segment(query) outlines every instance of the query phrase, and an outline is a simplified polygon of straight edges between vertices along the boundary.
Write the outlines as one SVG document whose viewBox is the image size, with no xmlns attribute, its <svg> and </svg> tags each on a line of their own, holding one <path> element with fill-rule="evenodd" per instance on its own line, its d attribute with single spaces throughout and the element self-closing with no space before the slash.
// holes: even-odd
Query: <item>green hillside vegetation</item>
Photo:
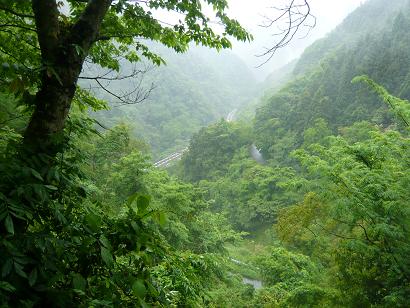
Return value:
<svg viewBox="0 0 410 308">
<path fill-rule="evenodd" d="M 386 111 L 387 107 L 376 103 L 376 96 L 364 91 L 362 87 L 350 83 L 355 76 L 365 74 L 377 82 L 384 85 L 390 92 L 403 98 L 410 98 L 409 72 L 410 68 L 410 55 L 406 50 L 410 43 L 410 38 L 407 32 L 410 26 L 409 18 L 401 13 L 394 18 L 393 24 L 388 23 L 386 27 L 376 35 L 368 34 L 355 43 L 341 44 L 321 59 L 319 65 L 289 83 L 258 110 L 255 119 L 255 135 L 257 144 L 261 147 L 265 156 L 280 161 L 289 159 L 288 153 L 295 149 L 303 144 L 304 131 L 312 126 L 317 118 L 323 118 L 334 133 L 340 128 L 362 120 L 370 121 L 387 127 L 391 123 L 391 119 Z"/>
<path fill-rule="evenodd" d="M 409 1 L 368 0 L 326 37 L 309 47 L 297 62 L 290 63 L 257 86 L 247 66 L 229 52 L 214 53 L 195 44 L 220 50 L 232 46 L 228 38 L 251 40 L 250 34 L 226 15 L 227 1 L 140 1 L 68 0 L 72 10 L 61 16 L 55 0 L 35 0 L 23 2 L 0 2 L 0 18 L 7 21 L 0 28 L 0 307 L 389 307 L 408 307 L 410 302 L 410 31 Z M 76 83 L 83 63 L 92 62 L 90 72 L 122 67 L 126 73 L 143 58 L 155 64 L 162 63 L 156 54 L 161 54 L 169 65 L 156 68 L 145 75 L 143 85 L 157 84 L 149 99 L 140 105 L 116 106 L 101 89 L 90 93 L 85 82 Z M 189 145 L 180 162 L 167 169 L 153 167 L 152 159 Z M 182 12 L 180 24 L 171 26 L 158 22 L 148 10 Z M 208 3 L 224 32 L 216 33 L 200 3 Z M 112 83 L 113 91 L 133 89 L 131 79 L 119 84 Z M 235 108 L 239 116 L 227 123 L 223 118 Z M 169 51 L 184 52 L 191 46 L 191 52 L 176 55 Z"/>
<path fill-rule="evenodd" d="M 202 127 L 226 117 L 229 112 L 248 103 L 255 96 L 256 82 L 250 71 L 242 61 L 231 52 L 214 52 L 194 46 L 187 54 L 176 54 L 169 50 L 156 46 L 155 50 L 166 60 L 166 65 L 156 68 L 144 74 L 142 88 L 147 89 L 153 83 L 155 87 L 146 101 L 136 105 L 115 107 L 108 111 L 98 113 L 97 118 L 100 122 L 108 126 L 112 126 L 119 122 L 131 123 L 133 127 L 133 135 L 146 140 L 151 147 L 154 156 L 160 156 L 186 147 L 192 135 Z M 131 91 L 135 85 L 130 79 L 111 85 L 112 92 Z M 108 95 L 104 95 L 108 99 L 112 99 Z"/>
<path fill-rule="evenodd" d="M 238 253 L 256 268 L 264 287 L 253 294 L 245 306 L 268 307 L 272 305 L 291 307 L 302 305 L 325 307 L 331 306 L 342 307 L 380 307 L 403 306 L 409 301 L 410 291 L 404 279 L 409 275 L 408 255 L 410 247 L 408 229 L 410 221 L 408 200 L 410 140 L 409 136 L 410 102 L 394 97 L 366 76 L 354 79 L 366 90 L 365 82 L 380 96 L 375 102 L 381 105 L 384 99 L 395 124 L 404 128 L 398 130 L 392 126 L 386 129 L 374 123 L 362 121 L 341 129 L 339 136 L 333 135 L 323 119 L 317 120 L 315 125 L 305 131 L 305 139 L 303 145 L 291 154 L 294 168 L 287 166 L 288 160 L 282 161 L 280 165 L 273 159 L 266 165 L 260 165 L 249 158 L 247 146 L 238 149 L 230 163 L 225 175 L 199 182 L 199 187 L 205 187 L 214 212 L 226 214 L 236 230 L 250 232 L 244 245 L 247 249 Z M 259 241 L 263 248 L 256 254 L 248 246 L 248 241 Z M 207 167 L 208 171 L 219 164 L 213 162 Z M 265 229 L 266 236 L 259 238 Z M 229 249 L 236 254 L 237 248 Z"/>
<path fill-rule="evenodd" d="M 327 54 L 331 53 L 342 45 L 356 45 L 358 41 L 361 41 L 363 37 L 369 34 L 377 36 L 380 31 L 386 31 L 386 24 L 392 24 L 394 19 L 400 11 L 405 13 L 408 9 L 408 0 L 402 0 L 392 1 L 388 3 L 383 0 L 373 0 L 362 3 L 360 7 L 346 17 L 344 21 L 324 38 L 320 39 L 306 49 L 301 58 L 298 62 L 295 70 L 295 74 L 303 73 L 313 68 L 314 69 Z"/>
<path fill-rule="evenodd" d="M 368 1 L 325 39 L 311 46 L 297 63 L 290 82 L 263 102 L 256 112 L 253 127 L 240 123 L 219 123 L 204 130 L 194 136 L 181 164 L 181 177 L 194 182 L 208 192 L 207 198 L 212 201 L 212 210 L 226 215 L 236 231 L 248 231 L 244 244 L 229 247 L 230 254 L 258 269 L 255 274 L 248 273 L 248 277 L 258 277 L 263 283 L 263 288 L 255 292 L 244 307 L 404 307 L 410 301 L 410 291 L 406 276 L 410 275 L 407 255 L 410 248 L 408 229 L 410 224 L 409 207 L 409 130 L 410 108 L 409 76 L 410 18 L 397 10 L 401 7 L 406 9 L 410 3 L 402 1 L 383 11 L 376 34 L 370 23 L 354 38 L 348 34 L 361 22 L 365 22 L 384 8 L 382 1 Z M 261 164 L 252 159 L 249 148 L 254 141 L 261 149 L 267 164 Z M 240 142 L 235 150 L 226 146 L 240 140 L 235 132 L 241 127 L 247 130 L 246 139 Z M 247 270 L 237 270 L 246 276 Z M 205 146 L 210 151 L 199 151 Z"/>
<path fill-rule="evenodd" d="M 295 67 L 298 62 L 297 60 L 293 60 L 282 67 L 276 70 L 266 77 L 266 78 L 263 82 L 258 84 L 257 89 L 259 95 L 255 97 L 240 109 L 236 112 L 236 118 L 244 121 L 251 122 L 255 116 L 255 112 L 258 107 L 265 101 L 269 99 L 272 95 L 276 93 L 285 85 L 295 77 L 294 74 Z"/>
</svg>

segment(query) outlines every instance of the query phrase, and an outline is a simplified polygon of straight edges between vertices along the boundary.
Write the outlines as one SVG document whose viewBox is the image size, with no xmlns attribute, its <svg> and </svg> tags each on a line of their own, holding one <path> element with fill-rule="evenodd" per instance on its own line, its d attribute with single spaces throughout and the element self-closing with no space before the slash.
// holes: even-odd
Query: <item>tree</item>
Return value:
<svg viewBox="0 0 410 308">
<path fill-rule="evenodd" d="M 373 306 L 394 307 L 405 306 L 409 300 L 410 292 L 408 283 L 410 275 L 410 263 L 407 257 L 410 251 L 409 234 L 410 213 L 409 208 L 409 154 L 410 142 L 408 131 L 410 112 L 409 102 L 389 94 L 387 90 L 366 76 L 356 77 L 353 82 L 364 82 L 386 103 L 402 125 L 401 132 L 392 128 L 384 129 L 377 126 L 370 127 L 361 122 L 345 129 L 346 136 L 326 137 L 328 145 L 314 144 L 304 149 L 296 150 L 294 154 L 309 173 L 310 179 L 304 181 L 303 190 L 308 192 L 302 202 L 286 209 L 280 214 L 277 226 L 278 234 L 282 240 L 291 241 L 295 247 L 308 244 L 317 251 L 312 254 L 324 264 L 335 264 L 330 269 L 331 279 L 342 293 L 343 306 Z"/>
<path fill-rule="evenodd" d="M 186 51 L 191 42 L 218 49 L 231 47 L 229 36 L 243 41 L 250 40 L 251 36 L 237 22 L 226 15 L 227 0 L 207 0 L 205 3 L 213 8 L 216 16 L 224 31 L 220 35 L 211 26 L 211 20 L 203 11 L 202 4 L 198 1 L 188 1 L 180 0 L 174 1 L 92 0 L 88 1 L 74 0 L 67 1 L 69 11 L 65 13 L 63 1 L 49 0 L 33 0 L 16 2 L 0 1 L 0 15 L 5 22 L 0 27 L 2 62 L 15 64 L 25 68 L 10 71 L 3 80 L 3 84 L 12 86 L 27 98 L 33 94 L 32 99 L 33 113 L 24 134 L 24 148 L 32 153 L 43 153 L 52 157 L 60 150 L 62 133 L 77 87 L 77 83 L 85 61 L 90 61 L 103 67 L 118 71 L 120 67 L 120 56 L 132 62 L 138 62 L 142 55 L 157 64 L 164 62 L 159 56 L 154 54 L 142 43 L 140 39 L 147 39 L 161 43 L 179 52 Z M 158 9 L 181 14 L 179 21 L 173 25 L 155 19 L 154 14 Z M 16 44 L 22 44 L 25 50 L 16 52 Z"/>
<path fill-rule="evenodd" d="M 30 0 L 13 2 L 0 0 L 0 15 L 4 23 L 0 25 L 0 36 L 2 43 L 0 47 L 0 58 L 7 69 L 1 84 L 10 86 L 14 91 L 24 95 L 24 102 L 34 108 L 24 136 L 24 148 L 31 153 L 43 153 L 53 157 L 61 148 L 61 136 L 77 87 L 77 83 L 86 60 L 105 68 L 119 71 L 121 56 L 132 62 L 138 62 L 142 55 L 157 64 L 164 62 L 159 56 L 153 53 L 141 41 L 145 39 L 158 42 L 179 52 L 185 52 L 191 42 L 218 49 L 231 47 L 230 37 L 243 41 L 249 41 L 253 38 L 236 20 L 229 18 L 226 12 L 228 5 L 227 0 L 188 1 L 184 0 L 153 0 L 149 1 L 127 0 L 69 0 L 65 1 L 49 0 Z M 300 2 L 293 0 L 288 6 L 282 9 L 278 18 L 269 19 L 265 26 L 270 27 L 285 19 L 285 29 L 279 34 L 281 39 L 265 52 L 261 56 L 272 55 L 277 49 L 289 43 L 300 27 L 305 26 L 310 14 L 310 7 L 306 0 Z M 154 16 L 159 9 L 178 14 L 178 21 L 173 24 L 159 20 Z M 221 31 L 214 30 L 213 22 L 204 12 L 203 6 L 211 6 Z M 9 63 L 14 64 L 14 69 L 9 69 Z"/>
<path fill-rule="evenodd" d="M 281 7 L 272 7 L 280 13 L 274 17 L 265 16 L 265 22 L 260 26 L 267 28 L 277 27 L 278 32 L 272 34 L 278 38 L 271 47 L 266 47 L 264 51 L 257 56 L 265 60 L 259 65 L 261 66 L 271 60 L 277 50 L 288 45 L 293 39 L 298 32 L 305 30 L 307 32 L 303 35 L 307 36 L 312 28 L 314 28 L 316 24 L 316 20 L 315 16 L 311 14 L 311 8 L 308 0 L 291 0 L 288 5 Z"/>
</svg>

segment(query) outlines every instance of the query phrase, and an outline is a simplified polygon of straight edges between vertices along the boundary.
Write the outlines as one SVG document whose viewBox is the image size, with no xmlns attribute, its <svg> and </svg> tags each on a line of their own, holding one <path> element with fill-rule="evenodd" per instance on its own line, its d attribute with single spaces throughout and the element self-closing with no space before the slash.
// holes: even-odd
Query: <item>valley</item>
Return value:
<svg viewBox="0 0 410 308">
<path fill-rule="evenodd" d="M 0 93 L 0 307 L 370 307 L 408 307 L 410 302 L 410 13 L 410 0 L 367 0 L 353 10 L 337 27 L 305 49 L 299 57 L 277 69 L 264 80 L 236 54 L 232 40 L 250 44 L 254 36 L 230 16 L 229 1 L 116 1 L 100 0 L 78 1 L 34 0 L 0 4 Z M 309 1 L 291 1 L 279 12 L 286 20 L 269 17 L 262 28 L 285 27 L 283 43 L 297 35 L 316 5 Z"/>
</svg>

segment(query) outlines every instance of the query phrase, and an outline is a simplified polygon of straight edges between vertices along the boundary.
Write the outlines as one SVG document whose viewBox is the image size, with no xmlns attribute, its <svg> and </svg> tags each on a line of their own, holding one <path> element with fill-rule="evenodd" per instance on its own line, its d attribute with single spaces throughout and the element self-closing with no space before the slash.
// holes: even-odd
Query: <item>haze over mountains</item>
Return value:
<svg viewBox="0 0 410 308">
<path fill-rule="evenodd" d="M 260 268 L 255 273 L 250 266 L 237 269 L 243 276 L 261 280 L 264 286 L 248 298 L 244 291 L 235 293 L 228 286 L 219 292 L 218 303 L 228 307 L 232 297 L 239 307 L 394 307 L 407 306 L 410 299 L 410 291 L 405 276 L 409 275 L 410 229 L 409 201 L 410 159 L 409 127 L 410 119 L 410 1 L 371 0 L 367 2 L 346 18 L 344 22 L 328 35 L 307 48 L 299 60 L 274 73 L 265 83 L 266 92 L 260 100 L 252 103 L 256 111 L 253 117 L 252 108 L 244 110 L 246 122 L 228 123 L 221 121 L 201 130 L 193 136 L 188 150 L 175 170 L 180 177 L 197 185 L 205 192 L 214 212 L 223 213 L 233 225 L 235 230 L 249 232 L 249 236 L 240 247 L 233 245 L 228 249 L 237 261 Z M 266 161 L 262 164 L 254 160 L 249 152 L 255 142 Z M 222 296 L 230 293 L 229 301 Z"/>
<path fill-rule="evenodd" d="M 133 307 L 280 308 L 300 307 L 371 308 L 409 307 L 410 296 L 410 0 L 369 0 L 362 4 L 331 32 L 308 47 L 299 58 L 282 65 L 261 82 L 244 62 L 230 50 L 218 53 L 194 45 L 186 54 L 176 54 L 161 45 L 184 51 L 189 42 L 201 42 L 204 46 L 227 47 L 230 43 L 213 32 L 214 21 L 203 16 L 216 17 L 224 30 L 240 40 L 249 36 L 236 21 L 225 17 L 227 1 L 198 1 L 176 0 L 147 1 L 65 0 L 70 9 L 60 16 L 58 0 L 0 1 L 0 18 L 8 21 L 0 26 L 0 307 Z M 322 3 L 323 7 L 341 8 L 352 1 L 284 0 L 296 15 L 309 4 Z M 151 51 L 160 54 L 168 64 L 148 70 L 138 61 L 140 54 L 154 63 L 161 62 Z M 182 16 L 174 26 L 154 18 L 151 11 L 163 16 Z M 139 104 L 131 104 L 132 97 L 120 100 L 124 94 L 137 91 L 143 98 Z M 251 14 L 253 1 L 236 1 Z M 117 67 L 125 77 L 134 72 L 137 78 L 118 78 Z M 94 35 L 77 29 L 89 26 Z M 143 94 L 153 85 L 148 98 Z M 127 53 L 129 44 L 137 44 Z"/>
<path fill-rule="evenodd" d="M 108 111 L 97 114 L 97 118 L 103 123 L 110 126 L 122 121 L 130 123 L 136 135 L 148 141 L 154 154 L 168 153 L 186 147 L 193 133 L 212 122 L 226 117 L 229 112 L 245 105 L 257 94 L 256 89 L 257 83 L 252 73 L 242 61 L 230 51 L 222 51 L 218 53 L 204 48 L 193 47 L 185 54 L 177 54 L 164 48 L 157 48 L 158 53 L 165 59 L 167 64 L 160 67 L 155 67 L 143 76 L 142 88 L 148 88 L 152 83 L 155 87 L 148 98 L 140 104 L 120 107 L 115 107 Z M 133 84 L 125 81 L 109 88 L 114 91 L 129 91 L 133 90 Z M 105 95 L 108 101 L 113 98 Z"/>
<path fill-rule="evenodd" d="M 239 109 L 239 115 L 249 119 L 245 114 L 251 115 L 261 97 L 272 94 L 288 81 L 314 68 L 330 53 L 343 46 L 356 46 L 364 36 L 380 32 L 386 23 L 392 22 L 392 13 L 402 7 L 403 1 L 395 1 L 380 12 L 380 7 L 386 4 L 380 0 L 375 0 L 363 4 L 343 21 L 336 29 L 306 49 L 301 58 L 283 66 L 270 74 L 264 82 L 258 82 L 251 69 L 231 51 L 223 51 L 219 53 L 203 48 L 193 46 L 186 54 L 176 54 L 165 48 L 152 46 L 166 61 L 167 65 L 152 69 L 143 76 L 142 88 L 148 88 L 154 83 L 155 88 L 146 100 L 140 104 L 120 107 L 114 106 L 110 111 L 97 113 L 97 117 L 104 125 L 112 126 L 119 122 L 126 122 L 130 124 L 136 136 L 143 138 L 149 143 L 155 157 L 162 157 L 166 154 L 183 149 L 187 144 L 193 133 L 199 129 L 225 116 L 233 109 Z M 126 80 L 109 87 L 114 92 L 125 92 L 134 90 L 135 84 Z M 106 93 L 100 94 L 109 101 L 114 98 Z"/>
</svg>

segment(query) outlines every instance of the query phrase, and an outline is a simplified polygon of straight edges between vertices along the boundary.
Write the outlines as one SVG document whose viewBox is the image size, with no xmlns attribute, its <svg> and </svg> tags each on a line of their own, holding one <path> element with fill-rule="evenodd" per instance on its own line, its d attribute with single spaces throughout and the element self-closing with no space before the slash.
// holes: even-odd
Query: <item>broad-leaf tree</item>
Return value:
<svg viewBox="0 0 410 308">
<path fill-rule="evenodd" d="M 120 67 L 120 59 L 124 58 L 135 63 L 144 57 L 157 64 L 164 62 L 159 56 L 151 52 L 143 42 L 149 40 L 158 42 L 179 52 L 185 52 L 191 42 L 218 49 L 231 47 L 230 37 L 243 41 L 250 40 L 251 36 L 240 25 L 237 21 L 228 17 L 225 11 L 227 7 L 227 0 L 186 1 L 182 0 L 159 1 L 107 0 L 70 0 L 65 2 L 53 0 L 0 1 L 0 15 L 2 22 L 0 30 L 0 59 L 6 69 L 2 81 L 2 86 L 7 85 L 12 91 L 24 94 L 25 102 L 30 102 L 33 109 L 32 115 L 24 135 L 24 148 L 33 153 L 43 153 L 52 157 L 60 150 L 61 136 L 77 87 L 77 83 L 86 60 L 102 67 L 118 71 Z M 164 11 L 177 21 L 171 24 L 168 20 L 161 21 L 155 17 Z M 204 12 L 204 6 L 213 8 L 215 16 L 209 17 Z M 216 20 L 219 26 L 213 25 Z"/>
</svg>

